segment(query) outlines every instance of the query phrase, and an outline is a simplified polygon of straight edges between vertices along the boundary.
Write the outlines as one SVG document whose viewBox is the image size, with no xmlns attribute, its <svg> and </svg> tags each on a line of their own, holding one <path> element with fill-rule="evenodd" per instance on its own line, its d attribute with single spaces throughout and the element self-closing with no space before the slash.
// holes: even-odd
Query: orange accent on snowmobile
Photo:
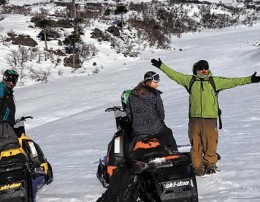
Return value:
<svg viewBox="0 0 260 202">
<path fill-rule="evenodd" d="M 164 157 L 166 161 L 167 160 L 176 159 L 180 157 L 179 155 L 173 155 L 169 156 L 166 156 Z"/>
<path fill-rule="evenodd" d="M 107 172 L 111 178 L 112 174 L 113 176 L 113 171 L 118 167 L 116 166 L 107 166 Z"/>
<path fill-rule="evenodd" d="M 147 149 L 154 148 L 160 146 L 160 144 L 158 140 L 159 139 L 153 138 L 155 139 L 152 139 L 148 142 L 147 142 L 140 141 L 136 142 L 133 152 L 134 151 L 138 149 Z"/>
</svg>

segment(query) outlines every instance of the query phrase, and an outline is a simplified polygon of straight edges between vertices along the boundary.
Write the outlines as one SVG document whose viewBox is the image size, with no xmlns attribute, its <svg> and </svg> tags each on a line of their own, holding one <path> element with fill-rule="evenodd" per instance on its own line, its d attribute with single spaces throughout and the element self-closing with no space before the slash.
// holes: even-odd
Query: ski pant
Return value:
<svg viewBox="0 0 260 202">
<path fill-rule="evenodd" d="M 164 126 L 164 127 L 160 132 L 159 134 L 155 135 L 156 136 L 159 138 L 160 144 L 164 147 L 169 147 L 173 150 L 177 151 L 178 149 L 177 150 L 177 145 L 174 137 L 173 134 L 172 130 L 166 126 Z"/>
<path fill-rule="evenodd" d="M 191 145 L 191 155 L 193 167 L 196 169 L 201 168 L 205 165 L 209 167 L 214 166 L 217 162 L 217 157 L 216 153 L 218 141 L 217 119 L 215 118 L 190 118 L 189 121 L 189 129 L 188 133 Z"/>
</svg>

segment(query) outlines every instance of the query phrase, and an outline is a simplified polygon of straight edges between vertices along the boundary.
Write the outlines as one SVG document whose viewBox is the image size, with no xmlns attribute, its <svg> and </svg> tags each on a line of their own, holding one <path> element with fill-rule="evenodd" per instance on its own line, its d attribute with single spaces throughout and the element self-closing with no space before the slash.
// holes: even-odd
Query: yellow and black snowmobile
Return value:
<svg viewBox="0 0 260 202">
<path fill-rule="evenodd" d="M 30 138 L 25 133 L 24 121 L 29 118 L 33 118 L 30 116 L 26 117 L 22 117 L 16 121 L 14 128 L 15 132 L 17 136 L 17 141 L 10 141 L 3 145 L 0 149 L 0 202 L 35 202 L 36 198 L 36 194 L 39 189 L 45 185 L 49 184 L 53 181 L 53 177 L 52 168 L 50 164 L 45 157 L 39 145 Z"/>
</svg>

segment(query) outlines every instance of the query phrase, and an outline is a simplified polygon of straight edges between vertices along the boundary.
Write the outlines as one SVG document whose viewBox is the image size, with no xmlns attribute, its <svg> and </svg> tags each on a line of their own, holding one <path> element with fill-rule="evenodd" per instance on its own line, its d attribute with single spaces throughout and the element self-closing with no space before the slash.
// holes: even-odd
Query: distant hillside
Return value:
<svg viewBox="0 0 260 202">
<path fill-rule="evenodd" d="M 248 1 L 242 2 L 225 2 L 213 3 L 205 1 L 192 0 L 142 1 L 74 1 L 46 1 L 42 0 L 34 1 L 30 4 L 26 1 L 20 1 L 10 0 L 9 2 L 1 0 L 0 17 L 0 39 L 1 45 L 5 51 L 2 55 L 1 62 L 6 63 L 21 72 L 22 78 L 30 76 L 30 78 L 39 81 L 47 81 L 52 71 L 49 69 L 60 67 L 67 67 L 72 68 L 72 71 L 79 69 L 90 63 L 102 49 L 98 48 L 98 44 L 107 44 L 110 49 L 116 53 L 128 57 L 137 57 L 139 53 L 148 49 L 174 49 L 171 45 L 171 36 L 176 36 L 181 37 L 182 33 L 197 32 L 208 29 L 220 29 L 225 27 L 241 25 L 251 26 L 260 19 L 260 6 L 259 2 Z M 18 20 L 24 19 L 22 28 L 14 27 L 9 27 L 9 18 L 15 15 L 21 16 Z M 102 69 L 102 65 L 98 65 L 93 61 L 90 74 L 97 73 Z M 43 63 L 51 68 L 42 70 Z M 62 75 L 64 71 L 59 71 L 58 74 Z M 22 29 L 29 29 L 26 32 Z"/>
</svg>

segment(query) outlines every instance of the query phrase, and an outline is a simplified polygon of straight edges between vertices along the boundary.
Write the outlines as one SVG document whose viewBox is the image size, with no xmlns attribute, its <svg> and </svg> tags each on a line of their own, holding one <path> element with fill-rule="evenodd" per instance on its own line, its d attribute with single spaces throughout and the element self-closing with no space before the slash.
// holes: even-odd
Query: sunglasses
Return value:
<svg viewBox="0 0 260 202">
<path fill-rule="evenodd" d="M 202 67 L 197 67 L 197 70 L 200 70 L 198 71 L 203 70 L 209 70 L 209 67 L 205 66 L 206 67 L 200 66 Z"/>
<path fill-rule="evenodd" d="M 158 82 L 160 81 L 160 77 L 159 74 L 154 74 L 153 76 L 145 78 L 145 80 L 152 80 L 152 81 L 157 83 Z"/>
<path fill-rule="evenodd" d="M 13 82 L 11 83 L 16 84 L 18 80 L 18 78 L 9 76 L 5 78 L 5 81 L 8 82 Z"/>
</svg>

